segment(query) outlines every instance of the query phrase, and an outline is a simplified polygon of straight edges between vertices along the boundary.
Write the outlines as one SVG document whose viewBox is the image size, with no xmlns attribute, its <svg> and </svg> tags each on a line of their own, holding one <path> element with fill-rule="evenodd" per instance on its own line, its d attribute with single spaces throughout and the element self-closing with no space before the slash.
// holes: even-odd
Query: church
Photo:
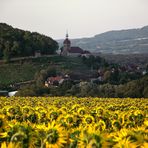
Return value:
<svg viewBox="0 0 148 148">
<path fill-rule="evenodd" d="M 66 56 L 76 56 L 74 57 L 80 56 L 84 54 L 90 54 L 90 52 L 89 51 L 85 51 L 79 47 L 75 47 L 73 46 L 72 48 L 71 43 L 71 42 L 68 37 L 68 34 L 66 34 L 66 38 L 63 42 L 63 47 L 61 49 L 61 55 Z"/>
</svg>

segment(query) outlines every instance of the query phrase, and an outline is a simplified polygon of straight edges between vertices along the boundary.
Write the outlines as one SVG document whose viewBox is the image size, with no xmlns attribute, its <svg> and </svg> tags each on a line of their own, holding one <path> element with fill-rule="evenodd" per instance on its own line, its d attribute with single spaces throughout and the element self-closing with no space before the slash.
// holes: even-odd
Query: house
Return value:
<svg viewBox="0 0 148 148">
<path fill-rule="evenodd" d="M 35 51 L 35 57 L 41 57 L 41 53 L 40 50 L 36 50 L 38 51 Z"/>
<path fill-rule="evenodd" d="M 76 57 L 81 55 L 82 53 L 83 55 L 83 49 L 82 49 L 79 47 L 71 47 L 70 50 L 69 50 L 67 55 L 70 56 L 75 56 Z"/>
<path fill-rule="evenodd" d="M 61 55 L 66 56 L 72 56 L 77 57 L 83 55 L 87 55 L 91 53 L 88 51 L 84 51 L 82 48 L 78 47 L 71 46 L 71 42 L 68 37 L 68 34 L 66 34 L 66 38 L 63 43 L 63 47 L 61 49 Z"/>
<path fill-rule="evenodd" d="M 45 86 L 48 87 L 52 85 L 57 86 L 61 84 L 65 81 L 70 79 L 69 75 L 65 74 L 67 75 L 61 75 L 50 77 L 49 76 L 45 82 Z"/>
<path fill-rule="evenodd" d="M 45 86 L 48 87 L 51 85 L 53 85 L 57 86 L 63 82 L 64 80 L 65 79 L 61 76 L 57 76 L 53 77 L 48 77 L 46 82 L 45 80 Z"/>
</svg>

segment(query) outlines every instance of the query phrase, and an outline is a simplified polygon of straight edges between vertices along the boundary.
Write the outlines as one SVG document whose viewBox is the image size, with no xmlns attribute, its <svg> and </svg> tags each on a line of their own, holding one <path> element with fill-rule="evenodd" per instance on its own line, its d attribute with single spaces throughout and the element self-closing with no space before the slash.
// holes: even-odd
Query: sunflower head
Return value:
<svg viewBox="0 0 148 148">
<path fill-rule="evenodd" d="M 80 108 L 78 109 L 78 113 L 81 117 L 82 116 L 87 113 L 86 112 L 85 108 Z"/>
<path fill-rule="evenodd" d="M 50 113 L 50 116 L 51 120 L 56 120 L 58 117 L 58 113 L 55 111 L 54 111 Z"/>
<path fill-rule="evenodd" d="M 21 111 L 20 106 L 18 105 L 16 106 L 15 107 L 15 111 L 16 113 L 20 113 Z"/>
<path fill-rule="evenodd" d="M 29 112 L 29 107 L 25 106 L 23 108 L 23 112 L 24 114 L 28 114 Z"/>
<path fill-rule="evenodd" d="M 94 125 L 96 131 L 104 131 L 106 129 L 106 125 L 104 121 L 102 120 L 100 120 L 96 125 L 95 123 L 95 127 Z"/>
<path fill-rule="evenodd" d="M 58 124 L 57 125 L 54 121 L 50 124 L 48 124 L 47 129 L 46 135 L 47 135 L 45 139 L 44 140 L 43 145 L 46 145 L 47 148 L 53 148 L 64 147 L 62 146 L 66 143 L 67 137 L 67 135 L 64 129 Z"/>
<path fill-rule="evenodd" d="M 69 125 L 74 123 L 74 116 L 72 115 L 67 115 L 65 118 L 65 123 Z"/>
<path fill-rule="evenodd" d="M 80 134 L 78 144 L 79 147 L 86 148 L 98 148 L 102 146 L 102 141 L 103 143 L 101 135 L 96 133 L 93 129 L 93 128 L 90 129 L 89 127 L 89 130 L 84 130 L 86 129 L 82 130 L 82 132 Z"/>
<path fill-rule="evenodd" d="M 120 130 L 121 128 L 121 124 L 118 120 L 114 120 L 116 121 L 113 121 L 112 126 L 114 130 Z"/>
<path fill-rule="evenodd" d="M 102 110 L 105 110 L 101 107 L 98 107 L 97 110 L 96 110 L 98 115 L 102 115 L 104 111 Z"/>
<path fill-rule="evenodd" d="M 92 124 L 94 121 L 94 117 L 90 115 L 86 115 L 84 119 L 84 122 L 87 124 Z"/>
</svg>

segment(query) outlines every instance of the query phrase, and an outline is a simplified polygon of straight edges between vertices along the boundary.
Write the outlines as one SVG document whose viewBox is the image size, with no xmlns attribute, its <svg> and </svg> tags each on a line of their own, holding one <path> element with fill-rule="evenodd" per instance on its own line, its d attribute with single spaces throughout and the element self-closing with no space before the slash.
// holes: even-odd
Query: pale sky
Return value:
<svg viewBox="0 0 148 148">
<path fill-rule="evenodd" d="M 144 27 L 142 26 L 148 25 L 148 0 L 0 0 L 0 22 L 4 22 L 9 24 L 16 28 L 25 29 L 23 30 L 35 31 L 44 34 L 53 38 L 54 39 L 58 39 L 65 38 L 67 28 L 69 33 L 70 38 L 90 37 L 103 32 L 113 30 L 126 29 Z"/>
</svg>

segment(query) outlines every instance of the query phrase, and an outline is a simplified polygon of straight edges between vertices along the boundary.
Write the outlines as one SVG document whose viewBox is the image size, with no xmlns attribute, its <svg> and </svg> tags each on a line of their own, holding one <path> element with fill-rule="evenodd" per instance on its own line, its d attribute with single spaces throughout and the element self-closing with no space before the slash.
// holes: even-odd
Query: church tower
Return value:
<svg viewBox="0 0 148 148">
<path fill-rule="evenodd" d="M 66 38 L 63 43 L 63 50 L 62 54 L 64 55 L 68 55 L 69 50 L 70 52 L 71 47 L 71 43 L 69 39 L 68 38 L 68 32 L 66 35 Z"/>
</svg>

